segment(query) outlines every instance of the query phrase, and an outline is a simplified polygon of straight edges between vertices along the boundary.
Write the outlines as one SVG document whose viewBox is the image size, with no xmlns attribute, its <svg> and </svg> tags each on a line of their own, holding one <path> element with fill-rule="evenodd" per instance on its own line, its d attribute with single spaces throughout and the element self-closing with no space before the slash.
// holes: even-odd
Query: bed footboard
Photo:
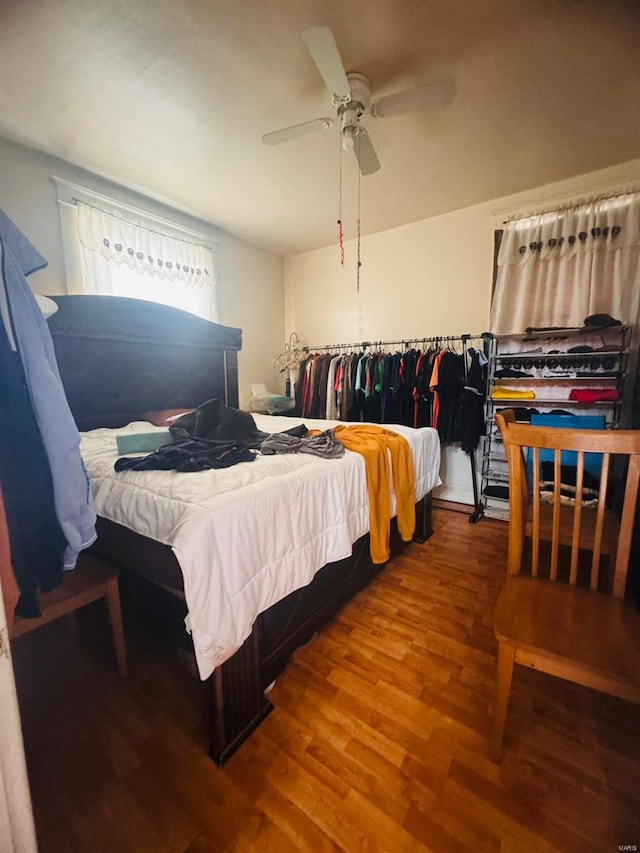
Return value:
<svg viewBox="0 0 640 853">
<path fill-rule="evenodd" d="M 260 678 L 258 631 L 255 626 L 253 632 L 243 645 L 227 663 L 216 669 L 211 677 L 204 682 L 206 711 L 208 715 L 209 737 L 209 756 L 221 767 L 225 762 L 260 724 L 274 707 L 265 696 L 265 691 Z"/>
<path fill-rule="evenodd" d="M 414 535 L 413 540 L 419 543 L 423 543 L 432 536 L 434 532 L 432 518 L 432 511 L 433 503 L 432 494 L 430 491 L 423 499 L 416 504 L 416 529 Z"/>
</svg>

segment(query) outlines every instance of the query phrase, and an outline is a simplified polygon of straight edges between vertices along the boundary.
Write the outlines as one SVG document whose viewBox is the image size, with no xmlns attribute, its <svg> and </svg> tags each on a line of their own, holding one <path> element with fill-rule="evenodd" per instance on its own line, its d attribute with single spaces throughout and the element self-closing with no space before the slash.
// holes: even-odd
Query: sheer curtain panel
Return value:
<svg viewBox="0 0 640 853">
<path fill-rule="evenodd" d="M 603 312 L 632 325 L 637 322 L 640 290 L 640 192 L 578 205 L 572 208 L 511 221 L 506 224 L 498 257 L 498 271 L 491 315 L 491 330 L 496 334 L 520 334 L 528 327 L 581 327 L 586 316 Z"/>
<path fill-rule="evenodd" d="M 157 227 L 143 225 L 118 214 L 108 212 L 78 201 L 76 217 L 76 261 L 79 266 L 82 292 L 97 294 L 133 297 L 161 303 L 185 310 L 213 321 L 218 322 L 215 275 L 215 258 L 211 247 L 164 233 Z"/>
</svg>

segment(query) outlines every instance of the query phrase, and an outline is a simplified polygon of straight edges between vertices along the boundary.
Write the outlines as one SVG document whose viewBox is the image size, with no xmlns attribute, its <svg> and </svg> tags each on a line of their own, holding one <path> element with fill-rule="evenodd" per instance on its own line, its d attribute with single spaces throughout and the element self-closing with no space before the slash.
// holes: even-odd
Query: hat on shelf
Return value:
<svg viewBox="0 0 640 853">
<path fill-rule="evenodd" d="M 571 347 L 566 351 L 571 354 L 578 353 L 590 353 L 594 351 L 594 347 L 587 345 L 576 345 L 578 346 Z"/>
<path fill-rule="evenodd" d="M 598 331 L 606 328 L 623 326 L 622 325 L 621 321 L 616 319 L 605 313 L 597 313 L 586 317 L 581 332 L 589 332 Z"/>
</svg>

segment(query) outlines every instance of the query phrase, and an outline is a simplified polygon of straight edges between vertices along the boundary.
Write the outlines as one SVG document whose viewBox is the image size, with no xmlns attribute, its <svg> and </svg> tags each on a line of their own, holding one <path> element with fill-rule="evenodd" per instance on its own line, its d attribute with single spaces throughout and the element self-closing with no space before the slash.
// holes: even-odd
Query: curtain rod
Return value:
<svg viewBox="0 0 640 853">
<path fill-rule="evenodd" d="M 52 179 L 58 189 L 58 204 L 75 207 L 79 201 L 102 212 L 112 216 L 117 216 L 119 212 L 129 213 L 143 219 L 187 236 L 197 245 L 203 243 L 214 252 L 219 242 L 213 236 L 181 224 L 128 203 L 121 201 L 62 178 L 52 175 Z M 196 218 L 194 214 L 175 208 L 177 214 Z M 166 207 L 167 203 L 150 198 L 151 202 L 161 204 Z"/>
<path fill-rule="evenodd" d="M 623 190 L 618 189 L 606 191 L 588 196 L 577 197 L 525 213 L 519 213 L 511 215 L 503 214 L 506 218 L 501 221 L 503 225 L 524 219 L 560 212 L 568 211 L 594 202 L 611 200 L 629 195 L 640 193 L 640 185 L 635 185 Z M 497 218 L 501 214 L 495 213 L 493 217 Z"/>
<path fill-rule="evenodd" d="M 352 342 L 326 345 L 310 346 L 305 346 L 301 349 L 307 353 L 313 350 L 349 349 L 366 349 L 370 347 L 384 347 L 398 345 L 403 345 L 407 347 L 411 344 L 417 343 L 442 342 L 450 342 L 457 341 L 464 343 L 470 340 L 483 340 L 494 337 L 491 332 L 483 332 L 478 334 L 469 334 L 426 336 L 414 338 L 406 338 L 395 340 L 387 340 Z"/>
</svg>

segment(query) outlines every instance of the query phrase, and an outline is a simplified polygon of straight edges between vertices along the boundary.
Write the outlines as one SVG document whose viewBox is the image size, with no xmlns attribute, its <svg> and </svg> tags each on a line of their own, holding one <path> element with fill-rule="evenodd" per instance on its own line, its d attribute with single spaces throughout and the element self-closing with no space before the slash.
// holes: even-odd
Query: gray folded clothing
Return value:
<svg viewBox="0 0 640 853">
<path fill-rule="evenodd" d="M 333 430 L 328 430 L 316 436 L 302 438 L 282 433 L 275 433 L 270 435 L 260 444 L 259 449 L 264 455 L 270 455 L 284 453 L 308 453 L 326 458 L 337 458 L 343 456 L 345 451 L 344 447 L 336 438 Z"/>
</svg>

